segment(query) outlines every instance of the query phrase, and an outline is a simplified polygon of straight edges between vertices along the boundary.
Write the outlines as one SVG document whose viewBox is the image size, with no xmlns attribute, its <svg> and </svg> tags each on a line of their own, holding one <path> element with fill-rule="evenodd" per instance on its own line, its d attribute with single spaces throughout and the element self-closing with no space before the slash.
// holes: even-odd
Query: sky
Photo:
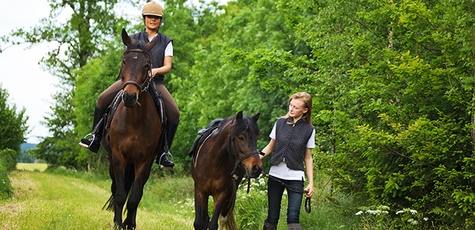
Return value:
<svg viewBox="0 0 475 230">
<path fill-rule="evenodd" d="M 6 89 L 9 93 L 8 102 L 11 106 L 16 105 L 18 113 L 23 107 L 25 110 L 25 115 L 29 117 L 27 122 L 30 132 L 26 137 L 28 143 L 37 143 L 41 140 L 36 136 L 49 136 L 48 128 L 40 123 L 48 113 L 51 113 L 50 106 L 54 105 L 52 97 L 57 91 L 59 80 L 58 78 L 41 69 L 38 63 L 42 57 L 46 55 L 50 45 L 46 44 L 35 45 L 27 50 L 28 46 L 24 44 L 7 48 L 4 52 L 0 53 L 0 84 L 2 89 Z M 49 6 L 47 0 L 22 0 L 21 2 L 8 0 L 0 0 L 0 36 L 8 35 L 13 29 L 23 28 L 27 30 L 38 24 L 41 18 L 48 17 L 49 13 Z"/>
</svg>

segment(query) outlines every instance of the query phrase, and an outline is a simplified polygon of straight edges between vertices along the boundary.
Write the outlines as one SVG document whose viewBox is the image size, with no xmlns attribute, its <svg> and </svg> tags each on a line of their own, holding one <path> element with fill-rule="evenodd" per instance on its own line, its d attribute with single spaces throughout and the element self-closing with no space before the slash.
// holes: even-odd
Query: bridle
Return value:
<svg viewBox="0 0 475 230">
<path fill-rule="evenodd" d="M 231 135 L 229 139 L 228 147 L 228 151 L 232 157 L 233 157 L 236 159 L 233 171 L 232 170 L 231 174 L 233 177 L 233 178 L 237 179 L 238 176 L 236 174 L 237 167 L 245 160 L 250 157 L 254 155 L 259 155 L 260 151 L 257 148 L 248 153 L 241 157 L 240 158 L 238 154 L 236 151 L 234 143 L 234 135 Z M 232 123 L 230 124 L 234 123 L 235 120 L 234 120 L 230 122 Z"/>
<path fill-rule="evenodd" d="M 128 85 L 132 85 L 136 86 L 140 93 L 148 91 L 148 89 L 149 85 L 153 78 L 154 77 L 149 77 L 151 74 L 152 67 L 151 64 L 151 54 L 148 52 L 144 51 L 141 49 L 132 49 L 124 51 L 124 56 L 128 53 L 141 53 L 146 54 L 149 60 L 148 69 L 146 73 L 146 80 L 142 83 L 144 84 L 140 85 L 135 81 L 127 81 L 122 84 L 122 89 L 123 89 Z M 120 70 L 118 78 L 121 76 L 122 70 L 122 65 Z"/>
<path fill-rule="evenodd" d="M 232 135 L 229 139 L 228 147 L 228 151 L 232 157 L 236 159 L 234 166 L 234 168 L 230 175 L 234 178 L 232 179 L 236 181 L 240 178 L 239 177 L 236 173 L 236 172 L 243 161 L 250 157 L 254 155 L 259 155 L 260 151 L 257 148 L 248 153 L 241 157 L 240 158 L 238 154 L 236 151 L 234 143 L 234 135 Z M 248 174 L 248 180 L 247 178 L 248 184 L 247 189 L 247 193 L 249 193 L 250 187 L 250 177 Z M 234 120 L 230 123 L 234 123 L 235 120 Z M 247 169 L 246 172 L 247 174 Z"/>
</svg>

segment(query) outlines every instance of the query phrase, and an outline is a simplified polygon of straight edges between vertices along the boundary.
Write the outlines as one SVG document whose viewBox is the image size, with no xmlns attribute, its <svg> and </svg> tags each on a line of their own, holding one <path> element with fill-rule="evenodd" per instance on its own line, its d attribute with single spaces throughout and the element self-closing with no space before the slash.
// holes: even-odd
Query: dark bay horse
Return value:
<svg viewBox="0 0 475 230">
<path fill-rule="evenodd" d="M 122 41 L 127 47 L 124 52 L 120 74 L 123 84 L 123 91 L 121 100 L 113 116 L 108 132 L 102 140 L 102 144 L 109 154 L 110 164 L 109 171 L 112 181 L 111 189 L 112 195 L 104 207 L 114 211 L 114 229 L 135 229 L 137 208 L 143 194 L 143 189 L 149 177 L 156 151 L 159 147 L 160 138 L 162 131 L 161 120 L 151 96 L 148 92 L 148 87 L 151 81 L 149 74 L 151 70 L 151 49 L 156 43 L 155 39 L 148 43 L 132 40 L 123 28 L 122 33 Z M 127 200 L 126 217 L 122 223 L 123 208 Z"/>
<path fill-rule="evenodd" d="M 241 110 L 237 115 L 226 118 L 221 121 L 214 127 L 208 129 L 208 134 L 203 134 L 204 139 L 201 144 L 195 145 L 192 157 L 192 165 L 191 170 L 194 181 L 195 203 L 195 215 L 194 228 L 197 230 L 214 230 L 218 229 L 218 220 L 220 220 L 220 225 L 224 226 L 229 230 L 237 229 L 233 211 L 236 198 L 236 191 L 242 179 L 246 175 L 250 178 L 258 177 L 262 171 L 262 163 L 259 157 L 259 151 L 255 145 L 260 134 L 257 123 L 260 113 L 252 117 L 243 116 Z M 211 221 L 208 212 L 208 202 L 209 196 L 213 196 L 214 206 Z"/>
</svg>

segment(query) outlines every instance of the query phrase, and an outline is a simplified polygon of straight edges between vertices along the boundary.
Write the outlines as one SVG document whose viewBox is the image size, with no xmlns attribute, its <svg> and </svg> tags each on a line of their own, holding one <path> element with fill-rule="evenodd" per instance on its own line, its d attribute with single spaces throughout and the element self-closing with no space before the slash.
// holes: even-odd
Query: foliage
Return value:
<svg viewBox="0 0 475 230">
<path fill-rule="evenodd" d="M 11 170 L 8 170 L 6 165 L 9 163 L 4 162 L 7 160 L 2 157 L 0 157 L 0 200 L 2 200 L 10 198 L 13 193 L 13 188 L 12 188 L 10 180 L 8 176 Z M 1 152 L 5 151 L 7 150 L 4 150 Z"/>
<path fill-rule="evenodd" d="M 435 226 L 451 225 L 456 228 L 469 228 L 473 226 L 470 196 L 475 192 L 471 182 L 472 174 L 469 169 L 473 166 L 470 160 L 473 156 L 473 142 L 472 85 L 468 79 L 473 79 L 473 28 L 469 25 L 473 24 L 473 4 L 468 1 L 461 2 L 393 1 L 389 2 L 371 1 L 324 1 L 314 2 L 310 1 L 288 2 L 281 1 L 280 7 L 288 13 L 287 23 L 297 29 L 297 36 L 312 48 L 316 65 L 320 67 L 317 73 L 318 79 L 314 85 L 322 95 L 321 110 L 316 112 L 316 125 L 322 129 L 319 136 L 321 162 L 333 176 L 335 184 L 341 189 L 361 200 L 366 200 L 375 205 L 388 205 L 392 208 L 407 208 L 412 207 L 425 213 Z M 454 48 L 453 39 L 459 41 L 463 53 Z"/>
<path fill-rule="evenodd" d="M 9 95 L 7 90 L 0 85 L 0 133 L 2 137 L 0 140 L 0 150 L 6 149 L 10 149 L 14 151 L 18 154 L 21 152 L 20 146 L 25 140 L 25 135 L 29 133 L 28 128 L 29 128 L 26 124 L 28 118 L 25 114 L 25 110 L 24 108 L 18 111 L 16 105 L 11 105 L 8 100 Z"/>
<path fill-rule="evenodd" d="M 2 159 L 2 163 L 5 170 L 7 170 L 7 172 L 13 171 L 15 169 L 17 161 L 18 156 L 19 156 L 18 152 L 15 151 L 11 149 L 7 148 L 7 149 L 0 150 L 0 159 Z"/>
<path fill-rule="evenodd" d="M 11 171 L 15 169 L 16 163 L 21 151 L 21 145 L 25 140 L 25 136 L 28 132 L 28 127 L 26 124 L 28 117 L 24 115 L 25 109 L 18 111 L 15 105 L 10 105 L 8 101 L 9 94 L 7 90 L 3 88 L 0 83 L 0 133 L 2 137 L 0 140 L 0 199 L 5 199 L 10 197 L 12 193 L 12 188 L 8 176 Z"/>
</svg>

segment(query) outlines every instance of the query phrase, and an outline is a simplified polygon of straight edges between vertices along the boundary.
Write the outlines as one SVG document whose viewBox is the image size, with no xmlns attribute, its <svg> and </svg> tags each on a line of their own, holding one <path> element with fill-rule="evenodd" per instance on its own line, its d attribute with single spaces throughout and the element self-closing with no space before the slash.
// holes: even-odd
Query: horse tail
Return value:
<svg viewBox="0 0 475 230">
<path fill-rule="evenodd" d="M 219 222 L 221 223 L 218 225 L 222 227 L 219 229 L 233 230 L 238 230 L 237 225 L 234 214 L 234 211 L 232 210 L 230 210 L 227 215 L 227 216 L 224 217 L 220 215 Z"/>
<path fill-rule="evenodd" d="M 106 202 L 102 208 L 103 210 L 112 211 L 114 210 L 114 195 L 111 195 L 109 199 Z"/>
<path fill-rule="evenodd" d="M 126 193 L 127 193 L 128 195 L 131 190 L 135 177 L 135 172 L 134 165 L 131 163 L 127 163 L 126 167 L 124 171 L 124 184 Z"/>
<path fill-rule="evenodd" d="M 133 165 L 134 164 L 128 163 L 125 170 L 125 179 L 124 184 L 125 190 L 127 193 L 128 194 L 130 192 L 132 185 L 134 181 L 134 175 L 135 173 Z M 110 197 L 106 202 L 102 208 L 104 210 L 110 211 L 114 211 L 114 205 L 115 201 L 114 196 L 114 191 L 113 193 Z"/>
</svg>

